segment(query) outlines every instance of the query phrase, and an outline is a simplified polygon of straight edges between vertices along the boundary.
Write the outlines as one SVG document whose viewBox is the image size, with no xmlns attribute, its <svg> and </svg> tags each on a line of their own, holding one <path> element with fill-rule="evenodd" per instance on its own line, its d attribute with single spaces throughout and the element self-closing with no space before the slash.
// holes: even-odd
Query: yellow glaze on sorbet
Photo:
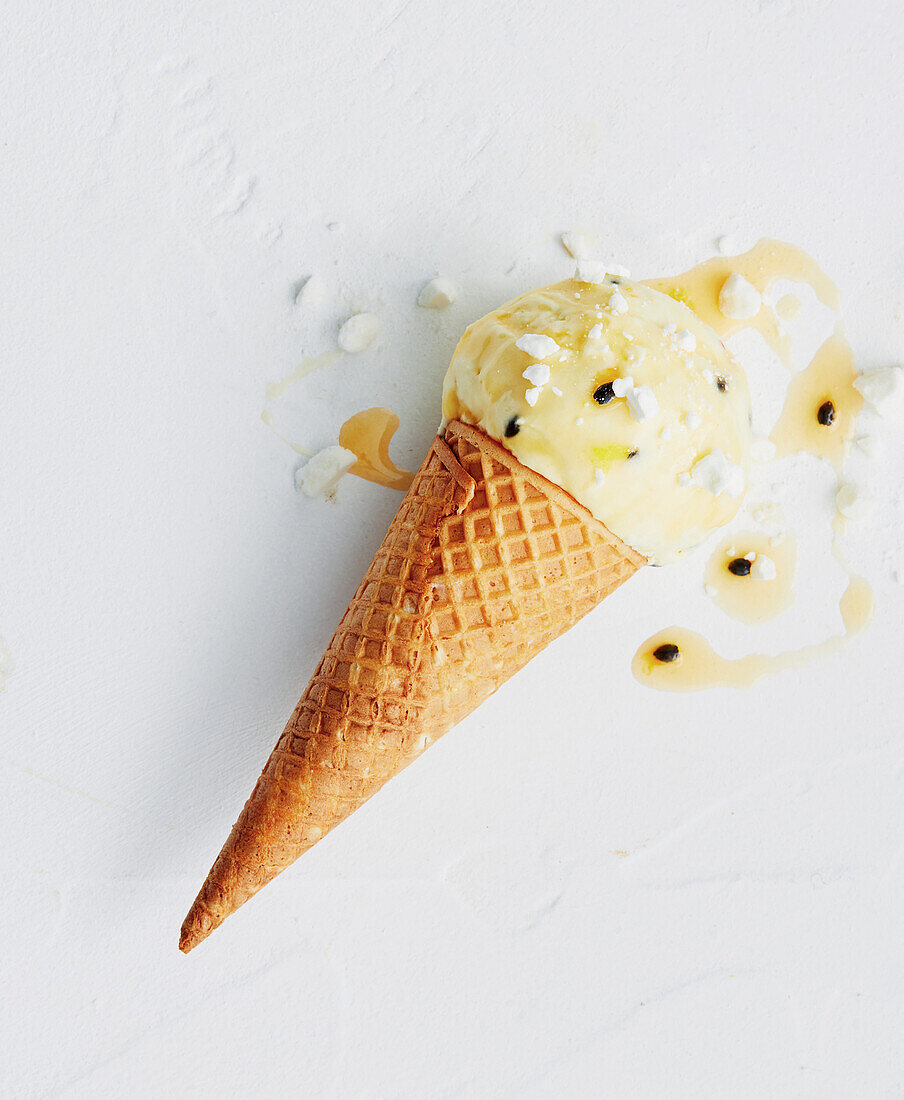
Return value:
<svg viewBox="0 0 904 1100">
<path fill-rule="evenodd" d="M 745 376 L 716 333 L 686 306 L 652 287 L 609 275 L 599 284 L 570 279 L 523 295 L 470 325 L 456 348 L 444 383 L 443 416 L 477 425 L 527 465 L 568 491 L 618 536 L 656 564 L 671 561 L 731 519 L 741 504 L 749 463 L 749 398 Z M 729 489 L 706 481 L 694 465 L 705 458 L 733 472 Z M 600 386 L 617 381 L 616 395 L 633 385 L 633 396 L 613 396 L 602 406 L 593 396 Z M 538 384 L 523 375 L 535 363 L 549 366 L 549 380 Z M 528 341 L 529 351 L 515 345 L 525 335 L 549 336 L 559 347 Z"/>
</svg>

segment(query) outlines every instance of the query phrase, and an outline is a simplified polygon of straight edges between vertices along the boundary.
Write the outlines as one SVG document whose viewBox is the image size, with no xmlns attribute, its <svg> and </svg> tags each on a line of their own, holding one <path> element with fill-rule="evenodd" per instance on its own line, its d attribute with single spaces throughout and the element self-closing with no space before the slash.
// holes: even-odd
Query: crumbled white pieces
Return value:
<svg viewBox="0 0 904 1100">
<path fill-rule="evenodd" d="M 721 449 L 716 448 L 698 460 L 691 469 L 691 479 L 694 485 L 699 486 L 717 497 L 725 493 L 734 498 L 740 497 L 745 489 L 745 477 L 743 467 L 730 461 Z"/>
<path fill-rule="evenodd" d="M 736 272 L 728 276 L 719 293 L 719 309 L 724 316 L 731 319 L 748 320 L 756 316 L 762 307 L 762 297 L 759 291 L 743 276 Z"/>
<path fill-rule="evenodd" d="M 862 487 L 852 482 L 845 482 L 839 488 L 836 495 L 836 506 L 839 512 L 848 519 L 859 519 L 870 511 L 872 500 Z"/>
<path fill-rule="evenodd" d="M 603 331 L 603 326 L 601 322 L 596 322 L 588 332 L 588 339 L 598 339 L 602 337 Z"/>
<path fill-rule="evenodd" d="M 738 244 L 734 237 L 728 234 L 724 234 L 719 236 L 716 242 L 716 247 L 721 255 L 730 255 L 738 252 Z"/>
<path fill-rule="evenodd" d="M 631 276 L 630 270 L 621 265 L 615 264 L 613 265 L 609 265 L 608 270 L 608 275 L 617 277 L 630 278 Z"/>
<path fill-rule="evenodd" d="M 696 411 L 692 410 L 684 416 L 684 421 L 686 428 L 690 431 L 694 431 L 702 425 L 702 418 Z"/>
<path fill-rule="evenodd" d="M 881 415 L 885 415 L 900 402 L 904 389 L 904 370 L 900 367 L 884 367 L 860 374 L 853 382 L 854 387 L 875 409 Z"/>
<path fill-rule="evenodd" d="M 303 492 L 309 497 L 328 496 L 336 487 L 341 479 L 359 459 L 355 453 L 337 444 L 326 447 L 313 456 L 295 472 L 295 486 L 297 490 Z"/>
<path fill-rule="evenodd" d="M 563 232 L 560 237 L 561 244 L 570 255 L 578 261 L 592 253 L 594 249 L 594 242 L 593 238 L 584 233 L 576 232 Z"/>
<path fill-rule="evenodd" d="M 353 314 L 341 327 L 338 334 L 338 344 L 343 351 L 354 354 L 365 350 L 375 339 L 379 330 L 379 321 L 374 314 L 367 312 Z"/>
<path fill-rule="evenodd" d="M 626 397 L 628 393 L 633 387 L 633 376 L 616 377 L 612 382 L 612 388 L 614 396 L 619 398 Z"/>
<path fill-rule="evenodd" d="M 687 472 L 682 472 L 677 475 L 678 486 L 683 487 L 689 487 L 691 484 L 691 475 Z"/>
<path fill-rule="evenodd" d="M 574 277 L 576 281 L 589 284 L 598 285 L 606 281 L 607 270 L 604 262 L 579 257 L 577 263 Z"/>
<path fill-rule="evenodd" d="M 628 408 L 635 422 L 641 423 L 657 414 L 660 408 L 657 400 L 651 388 L 645 384 L 638 387 L 631 387 L 626 393 Z"/>
<path fill-rule="evenodd" d="M 550 368 L 548 364 L 540 362 L 536 362 L 527 367 L 522 373 L 522 376 L 535 387 L 541 387 L 547 384 L 550 379 Z"/>
<path fill-rule="evenodd" d="M 683 329 L 676 332 L 673 339 L 674 344 L 682 351 L 689 353 L 695 352 L 697 345 L 697 341 L 695 336 L 689 329 Z"/>
<path fill-rule="evenodd" d="M 775 456 L 776 450 L 775 444 L 770 440 L 766 438 L 757 438 L 751 445 L 750 453 L 753 461 L 762 463 L 770 461 Z"/>
<path fill-rule="evenodd" d="M 762 554 L 756 554 L 751 564 L 750 577 L 756 580 L 770 581 L 775 579 L 777 575 L 777 569 L 775 563 L 772 558 Z"/>
<path fill-rule="evenodd" d="M 561 397 L 562 395 L 562 390 L 556 386 L 552 386 L 551 389 L 554 395 Z"/>
<path fill-rule="evenodd" d="M 541 387 L 532 387 L 525 392 L 525 399 L 530 407 L 534 407 L 536 404 L 541 392 Z"/>
<path fill-rule="evenodd" d="M 320 307 L 326 300 L 326 287 L 322 278 L 318 274 L 313 274 L 307 277 L 297 291 L 294 301 L 296 306 L 303 309 L 314 309 Z"/>
<path fill-rule="evenodd" d="M 670 426 L 666 426 L 661 429 L 660 435 L 660 440 L 663 442 L 669 442 L 672 437 L 672 430 Z"/>
<path fill-rule="evenodd" d="M 559 344 L 552 338 L 544 334 L 526 333 L 517 339 L 514 346 L 523 351 L 533 359 L 540 360 L 552 355 L 561 350 Z"/>
<path fill-rule="evenodd" d="M 602 486 L 605 480 L 605 474 L 603 470 L 599 468 L 594 468 L 594 478 L 596 486 Z"/>
<path fill-rule="evenodd" d="M 611 312 L 615 314 L 621 315 L 628 312 L 629 304 L 627 299 L 617 287 L 616 287 L 610 297 L 606 308 Z"/>
<path fill-rule="evenodd" d="M 445 277 L 439 276 L 432 279 L 423 287 L 418 295 L 417 302 L 418 306 L 429 309 L 438 310 L 446 309 L 456 301 L 458 296 L 458 287 L 453 281 Z"/>
<path fill-rule="evenodd" d="M 575 421 L 575 426 L 579 426 L 583 425 L 584 421 L 584 417 L 577 417 Z"/>
</svg>

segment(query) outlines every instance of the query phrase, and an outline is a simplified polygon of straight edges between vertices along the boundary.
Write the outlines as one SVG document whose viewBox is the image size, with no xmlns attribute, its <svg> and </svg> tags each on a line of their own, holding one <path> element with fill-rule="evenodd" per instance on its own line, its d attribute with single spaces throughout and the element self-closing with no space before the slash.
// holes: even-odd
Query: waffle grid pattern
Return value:
<svg viewBox="0 0 904 1100">
<path fill-rule="evenodd" d="M 474 429 L 454 421 L 430 450 L 245 807 L 183 926 L 182 948 L 187 951 L 234 910 L 366 800 L 545 647 L 636 571 L 644 561 L 564 492 L 520 464 L 508 452 Z"/>
</svg>

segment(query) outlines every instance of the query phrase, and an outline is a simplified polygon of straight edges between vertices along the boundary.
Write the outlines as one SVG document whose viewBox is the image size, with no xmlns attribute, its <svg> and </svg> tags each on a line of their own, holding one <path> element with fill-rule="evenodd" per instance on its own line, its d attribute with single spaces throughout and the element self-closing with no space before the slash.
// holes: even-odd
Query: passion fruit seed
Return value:
<svg viewBox="0 0 904 1100">
<path fill-rule="evenodd" d="M 728 386 L 727 380 L 721 376 L 716 377 L 716 384 L 719 391 L 724 393 L 727 390 Z"/>
<path fill-rule="evenodd" d="M 601 384 L 594 392 L 592 397 L 599 405 L 603 406 L 611 402 L 615 396 L 612 381 Z"/>
<path fill-rule="evenodd" d="M 676 661 L 680 655 L 679 647 L 673 643 L 663 643 L 653 650 L 653 657 L 658 661 L 662 663 L 670 663 Z"/>
<path fill-rule="evenodd" d="M 819 408 L 817 412 L 817 420 L 820 425 L 825 426 L 829 426 L 835 421 L 836 412 L 834 404 L 831 400 L 826 400 Z"/>
<path fill-rule="evenodd" d="M 522 418 L 515 416 L 513 416 L 509 421 L 505 429 L 504 434 L 506 438 L 511 438 L 518 434 L 523 422 Z"/>
<path fill-rule="evenodd" d="M 627 458 L 630 459 L 634 457 L 638 454 L 638 450 L 637 449 L 633 449 L 628 452 Z"/>
<path fill-rule="evenodd" d="M 751 571 L 751 562 L 746 558 L 734 558 L 728 565 L 729 572 L 738 577 L 744 577 L 749 575 Z"/>
</svg>

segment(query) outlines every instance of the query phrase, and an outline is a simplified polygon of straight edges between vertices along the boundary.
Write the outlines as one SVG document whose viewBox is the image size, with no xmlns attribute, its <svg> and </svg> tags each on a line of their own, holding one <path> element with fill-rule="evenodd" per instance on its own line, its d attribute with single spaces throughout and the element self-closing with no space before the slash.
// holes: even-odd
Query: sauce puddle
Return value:
<svg viewBox="0 0 904 1100">
<path fill-rule="evenodd" d="M 339 444 L 358 456 L 358 460 L 349 472 L 364 479 L 386 487 L 405 491 L 413 481 L 414 473 L 396 467 L 389 455 L 390 443 L 399 426 L 399 417 L 388 408 L 376 407 L 355 414 L 342 425 L 339 432 Z"/>
<path fill-rule="evenodd" d="M 771 536 L 758 532 L 733 535 L 725 539 L 711 556 L 703 578 L 707 593 L 722 610 L 731 617 L 746 623 L 760 623 L 776 617 L 792 604 L 796 559 L 795 539 L 789 534 Z"/>
</svg>

